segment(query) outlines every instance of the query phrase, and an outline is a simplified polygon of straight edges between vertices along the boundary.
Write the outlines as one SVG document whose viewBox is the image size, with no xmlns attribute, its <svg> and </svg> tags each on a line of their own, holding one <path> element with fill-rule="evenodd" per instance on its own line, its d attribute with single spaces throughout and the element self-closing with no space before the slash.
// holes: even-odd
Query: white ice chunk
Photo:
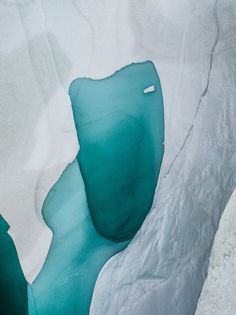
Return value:
<svg viewBox="0 0 236 315">
<path fill-rule="evenodd" d="M 145 93 L 143 94 L 147 94 L 155 91 L 155 85 L 152 85 L 150 86 L 146 88 L 145 88 L 143 92 Z"/>
</svg>

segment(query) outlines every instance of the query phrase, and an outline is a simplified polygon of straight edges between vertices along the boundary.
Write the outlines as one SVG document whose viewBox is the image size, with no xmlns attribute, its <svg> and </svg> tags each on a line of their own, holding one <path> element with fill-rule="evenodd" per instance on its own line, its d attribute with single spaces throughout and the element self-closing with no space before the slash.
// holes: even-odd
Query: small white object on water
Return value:
<svg viewBox="0 0 236 315">
<path fill-rule="evenodd" d="M 145 88 L 143 92 L 144 92 L 144 94 L 150 93 L 155 91 L 155 85 L 152 85 L 150 86 L 146 88 Z"/>
</svg>

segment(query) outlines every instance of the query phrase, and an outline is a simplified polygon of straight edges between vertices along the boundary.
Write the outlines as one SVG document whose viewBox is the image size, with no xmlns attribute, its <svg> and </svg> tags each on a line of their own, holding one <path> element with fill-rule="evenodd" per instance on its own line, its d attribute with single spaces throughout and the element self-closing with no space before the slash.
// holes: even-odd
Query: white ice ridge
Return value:
<svg viewBox="0 0 236 315">
<path fill-rule="evenodd" d="M 236 315 L 236 301 L 235 297 L 236 289 L 236 189 L 230 199 L 220 221 L 219 227 L 217 231 L 211 253 L 208 271 L 208 275 L 203 288 L 195 315 Z"/>
<path fill-rule="evenodd" d="M 12 1 L 2 1 L 0 5 L 0 27 L 1 31 L 0 52 L 0 163 L 0 211 L 11 226 L 11 232 L 27 279 L 31 281 L 41 268 L 49 246 L 51 234 L 41 218 L 40 211 L 47 193 L 68 163 L 75 157 L 78 147 L 67 91 L 72 80 L 79 77 L 101 78 L 110 75 L 127 64 L 148 60 L 153 61 L 160 76 L 165 108 L 165 154 L 160 179 L 152 208 L 140 231 L 127 249 L 110 260 L 103 269 L 96 284 L 91 309 L 91 315 L 144 315 L 192 315 L 205 278 L 210 250 L 221 214 L 235 185 L 235 160 L 236 133 L 235 116 L 236 46 L 235 42 L 236 8 L 234 0 L 178 0 L 145 0 L 141 1 L 121 0 L 84 1 L 80 0 L 60 1 L 37 0 L 33 1 L 16 0 Z"/>
</svg>

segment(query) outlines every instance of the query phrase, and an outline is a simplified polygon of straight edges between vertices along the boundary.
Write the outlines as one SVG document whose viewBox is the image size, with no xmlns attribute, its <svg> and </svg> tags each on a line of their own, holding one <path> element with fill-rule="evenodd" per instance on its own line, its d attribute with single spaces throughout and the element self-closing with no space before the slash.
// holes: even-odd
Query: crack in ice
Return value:
<svg viewBox="0 0 236 315">
<path fill-rule="evenodd" d="M 212 69 L 214 56 L 216 47 L 219 40 L 219 24 L 218 11 L 217 9 L 219 0 L 216 0 L 215 3 L 214 9 L 214 13 L 216 21 L 216 36 L 211 50 L 210 57 L 210 63 L 208 72 L 206 85 L 200 97 L 194 117 L 192 123 L 182 144 L 178 152 L 175 156 L 170 165 L 165 175 L 164 174 L 164 179 L 169 174 L 175 162 L 179 156 L 191 134 L 194 127 L 194 124 L 197 118 L 202 102 L 208 91 L 210 78 L 211 73 Z"/>
</svg>

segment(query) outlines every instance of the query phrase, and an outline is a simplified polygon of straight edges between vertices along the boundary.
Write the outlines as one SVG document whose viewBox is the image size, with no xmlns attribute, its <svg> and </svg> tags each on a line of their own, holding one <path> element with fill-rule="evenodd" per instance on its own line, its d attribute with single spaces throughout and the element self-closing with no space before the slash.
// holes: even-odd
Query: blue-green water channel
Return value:
<svg viewBox="0 0 236 315">
<path fill-rule="evenodd" d="M 69 90 L 80 147 L 79 155 L 67 168 L 48 194 L 43 207 L 43 218 L 53 232 L 53 239 L 46 262 L 38 276 L 32 285 L 28 287 L 29 309 L 30 315 L 84 315 L 88 314 L 94 286 L 99 272 L 106 261 L 115 254 L 126 247 L 141 225 L 151 207 L 163 156 L 164 124 L 163 102 L 160 81 L 154 65 L 149 62 L 128 65 L 113 75 L 101 80 L 94 80 L 86 78 L 77 79 L 72 82 Z M 144 92 L 147 87 L 151 87 L 149 94 Z"/>
<path fill-rule="evenodd" d="M 27 294 L 27 283 L 24 276 L 20 265 L 15 246 L 8 232 L 9 227 L 6 221 L 0 215 L 0 315 L 28 315 Z"/>
</svg>

